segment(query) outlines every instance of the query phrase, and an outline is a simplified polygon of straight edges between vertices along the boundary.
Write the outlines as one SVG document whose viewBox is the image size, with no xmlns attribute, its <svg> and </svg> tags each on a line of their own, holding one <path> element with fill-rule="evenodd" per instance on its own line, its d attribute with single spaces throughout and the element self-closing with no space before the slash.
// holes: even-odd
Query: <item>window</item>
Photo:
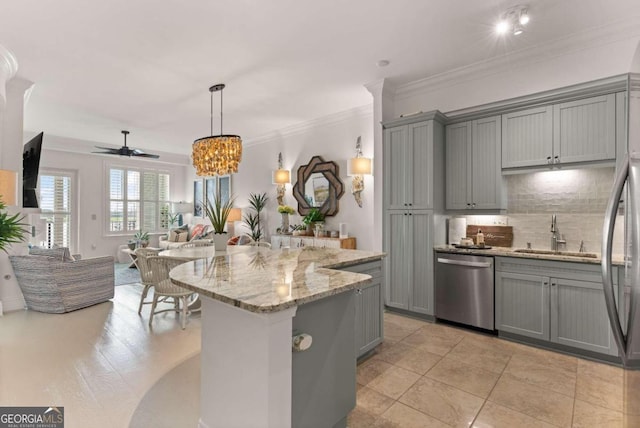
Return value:
<svg viewBox="0 0 640 428">
<path fill-rule="evenodd" d="M 48 247 L 59 246 L 69 247 L 73 250 L 74 228 L 73 207 L 74 203 L 73 194 L 73 182 L 74 172 L 63 171 L 53 172 L 44 170 L 40 176 L 39 191 L 39 197 L 41 212 L 40 218 L 41 220 L 40 224 L 35 227 L 38 229 L 44 229 L 36 231 L 43 241 L 38 244 Z"/>
<path fill-rule="evenodd" d="M 221 191 L 221 199 L 223 204 L 229 200 L 231 196 L 231 177 L 227 175 L 225 176 L 220 176 L 207 178 L 194 181 L 194 216 L 199 217 L 204 216 L 204 206 L 209 203 L 213 203 L 217 192 Z"/>
<path fill-rule="evenodd" d="M 168 220 L 170 192 L 170 174 L 152 170 L 141 170 L 126 168 L 113 168 L 109 169 L 108 181 L 109 185 L 109 193 L 108 234 L 129 233 L 141 230 L 148 232 L 155 232 L 166 230 L 169 224 Z"/>
</svg>

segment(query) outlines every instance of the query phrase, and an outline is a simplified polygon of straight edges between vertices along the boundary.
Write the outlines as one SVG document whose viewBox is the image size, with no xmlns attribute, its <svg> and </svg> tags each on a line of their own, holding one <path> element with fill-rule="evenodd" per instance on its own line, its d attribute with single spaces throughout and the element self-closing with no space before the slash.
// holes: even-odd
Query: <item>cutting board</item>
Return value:
<svg viewBox="0 0 640 428">
<path fill-rule="evenodd" d="M 466 232 L 466 236 L 473 239 L 475 244 L 478 229 L 483 230 L 485 245 L 490 246 L 507 247 L 511 247 L 513 242 L 513 226 L 481 225 L 467 225 Z"/>
</svg>

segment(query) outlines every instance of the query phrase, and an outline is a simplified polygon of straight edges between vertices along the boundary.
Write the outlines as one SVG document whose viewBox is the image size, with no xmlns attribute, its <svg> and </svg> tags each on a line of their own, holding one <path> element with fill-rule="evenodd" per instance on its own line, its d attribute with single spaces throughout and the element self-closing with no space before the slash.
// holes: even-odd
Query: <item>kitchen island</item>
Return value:
<svg viewBox="0 0 640 428">
<path fill-rule="evenodd" d="M 173 282 L 200 294 L 202 301 L 201 402 L 200 427 L 257 427 L 326 426 L 345 427 L 347 414 L 355 405 L 355 290 L 368 284 L 372 276 L 339 270 L 346 267 L 380 260 L 385 254 L 367 251 L 313 248 L 272 250 L 253 246 L 250 250 L 229 248 L 227 255 L 189 262 L 174 268 L 170 275 Z M 299 347 L 305 349 L 310 337 L 313 341 L 309 349 L 292 354 L 292 336 L 303 337 Z"/>
</svg>

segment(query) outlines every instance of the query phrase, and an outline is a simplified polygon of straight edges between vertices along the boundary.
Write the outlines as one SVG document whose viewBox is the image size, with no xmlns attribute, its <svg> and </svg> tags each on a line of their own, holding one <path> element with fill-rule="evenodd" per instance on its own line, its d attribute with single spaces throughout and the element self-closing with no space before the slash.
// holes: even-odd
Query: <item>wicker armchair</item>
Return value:
<svg viewBox="0 0 640 428">
<path fill-rule="evenodd" d="M 19 285 L 21 289 L 28 309 L 48 313 L 65 313 L 107 301 L 114 297 L 114 257 L 108 256 L 72 261 L 65 261 L 52 257 L 36 255 L 10 256 L 9 258 Z"/>
<path fill-rule="evenodd" d="M 154 279 L 151 267 L 148 262 L 148 258 L 152 256 L 157 256 L 160 250 L 159 249 L 143 248 L 139 248 L 135 250 L 136 262 L 141 278 L 141 282 L 144 287 L 139 304 L 138 314 L 141 314 L 142 306 L 146 304 L 150 304 L 153 302 L 145 300 L 151 287 L 154 285 Z"/>
<path fill-rule="evenodd" d="M 148 259 L 150 265 L 153 272 L 154 280 L 154 297 L 149 322 L 151 327 L 154 315 L 162 312 L 171 311 L 181 312 L 181 328 L 185 329 L 187 314 L 188 316 L 188 300 L 195 292 L 179 286 L 172 283 L 169 277 L 169 271 L 173 268 L 179 265 L 190 261 L 190 259 L 169 258 L 167 257 L 155 256 Z M 180 304 L 168 309 L 156 310 L 157 303 L 160 298 L 173 298 L 176 302 L 180 301 Z"/>
</svg>

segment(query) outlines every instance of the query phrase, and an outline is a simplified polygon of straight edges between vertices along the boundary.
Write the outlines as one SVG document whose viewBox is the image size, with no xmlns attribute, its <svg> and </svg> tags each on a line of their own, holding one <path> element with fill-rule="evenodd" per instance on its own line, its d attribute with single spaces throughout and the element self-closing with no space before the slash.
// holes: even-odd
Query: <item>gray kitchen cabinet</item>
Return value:
<svg viewBox="0 0 640 428">
<path fill-rule="evenodd" d="M 433 247 L 432 240 L 427 238 L 433 236 L 433 212 L 424 210 L 388 210 L 385 215 L 385 240 L 388 255 L 386 259 L 385 280 L 385 299 L 386 305 L 391 307 L 428 315 L 434 315 L 433 278 Z"/>
<path fill-rule="evenodd" d="M 616 157 L 616 94 L 610 94 L 507 113 L 502 115 L 502 168 L 539 167 L 552 168 L 565 164 L 588 162 L 614 161 Z"/>
<path fill-rule="evenodd" d="M 390 308 L 412 312 L 423 315 L 434 316 L 433 265 L 433 246 L 445 242 L 444 226 L 435 228 L 434 221 L 442 219 L 439 215 L 444 209 L 444 176 L 445 172 L 444 145 L 444 117 L 438 110 L 384 123 L 383 160 L 383 248 L 387 255 L 383 263 L 385 305 Z"/>
<path fill-rule="evenodd" d="M 446 126 L 446 208 L 450 210 L 471 209 L 505 209 L 505 202 L 500 160 L 501 154 L 501 116 L 485 118 Z"/>
<path fill-rule="evenodd" d="M 548 341 L 550 336 L 549 299 L 549 278 L 537 275 L 495 271 L 495 293 L 496 305 L 495 324 L 497 330 Z"/>
<path fill-rule="evenodd" d="M 543 340 L 580 349 L 611 355 L 619 355 L 614 341 L 605 305 L 599 265 L 595 264 L 533 260 L 514 258 L 496 257 L 496 329 L 500 331 Z M 617 272 L 613 274 L 617 283 Z"/>
<path fill-rule="evenodd" d="M 434 122 L 430 120 L 386 129 L 385 134 L 384 157 L 385 162 L 384 185 L 388 190 L 385 194 L 385 208 L 390 209 L 402 209 L 408 207 L 415 209 L 433 209 L 434 199 L 433 190 Z"/>
<path fill-rule="evenodd" d="M 617 348 L 614 341 L 605 305 L 602 282 L 577 281 L 568 279 L 552 278 L 550 283 L 551 295 L 551 341 L 574 347 L 612 355 L 618 355 Z"/>
<path fill-rule="evenodd" d="M 355 330 L 356 354 L 358 358 L 369 352 L 382 342 L 383 336 L 383 291 L 382 282 L 383 278 L 381 261 L 377 261 L 346 267 L 341 269 L 347 271 L 367 274 L 372 276 L 372 283 L 356 290 L 356 312 L 355 319 L 356 325 Z"/>
<path fill-rule="evenodd" d="M 553 146 L 553 106 L 537 107 L 519 111 L 511 112 L 502 115 L 502 168 L 522 167 L 548 165 L 552 158 Z"/>
</svg>

